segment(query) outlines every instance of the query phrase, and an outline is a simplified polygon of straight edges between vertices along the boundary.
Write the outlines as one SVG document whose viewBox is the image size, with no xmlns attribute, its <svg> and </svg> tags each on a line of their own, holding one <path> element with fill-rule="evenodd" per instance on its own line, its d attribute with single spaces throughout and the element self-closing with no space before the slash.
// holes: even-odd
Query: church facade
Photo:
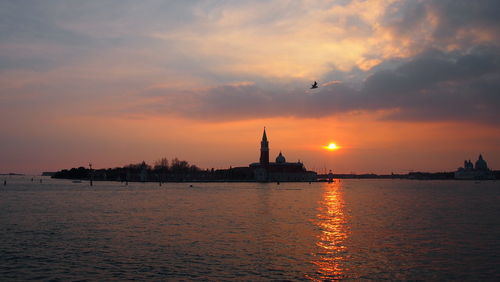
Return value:
<svg viewBox="0 0 500 282">
<path fill-rule="evenodd" d="M 265 128 L 264 130 L 261 142 L 259 162 L 253 163 L 249 165 L 253 173 L 255 181 L 264 182 L 288 182 L 286 181 L 295 182 L 303 182 L 316 181 L 317 179 L 317 173 L 312 171 L 307 171 L 303 164 L 300 161 L 296 162 L 287 162 L 281 150 L 274 162 L 270 162 L 269 153 L 269 143 Z"/>
<path fill-rule="evenodd" d="M 489 169 L 487 164 L 482 155 L 480 154 L 477 161 L 476 160 L 475 165 L 469 160 L 464 160 L 464 167 L 460 167 L 454 174 L 454 179 L 471 180 L 488 180 L 495 179 L 494 172 Z"/>
</svg>

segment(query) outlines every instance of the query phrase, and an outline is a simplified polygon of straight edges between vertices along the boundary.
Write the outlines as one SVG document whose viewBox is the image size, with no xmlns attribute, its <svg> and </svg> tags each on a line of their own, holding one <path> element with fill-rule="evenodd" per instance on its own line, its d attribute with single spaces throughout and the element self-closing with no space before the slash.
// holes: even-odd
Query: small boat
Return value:
<svg viewBox="0 0 500 282">
<path fill-rule="evenodd" d="M 82 183 L 82 181 L 80 180 L 73 180 L 72 183 Z"/>
</svg>

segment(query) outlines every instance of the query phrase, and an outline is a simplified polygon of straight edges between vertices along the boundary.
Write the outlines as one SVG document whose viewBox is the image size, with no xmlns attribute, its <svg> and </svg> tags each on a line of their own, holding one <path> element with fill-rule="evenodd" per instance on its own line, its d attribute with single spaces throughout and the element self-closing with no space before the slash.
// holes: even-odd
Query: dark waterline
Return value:
<svg viewBox="0 0 500 282">
<path fill-rule="evenodd" d="M 267 183 L 191 183 L 169 183 L 159 186 L 154 183 L 131 183 L 127 186 L 111 182 L 97 182 L 92 188 L 86 183 L 74 183 L 70 181 L 46 179 L 41 183 L 20 176 L 11 178 L 0 192 L 0 275 L 3 281 L 30 280 L 130 280 L 328 280 L 333 279 L 498 281 L 500 277 L 500 182 L 380 180 L 343 180 L 339 183 Z"/>
</svg>

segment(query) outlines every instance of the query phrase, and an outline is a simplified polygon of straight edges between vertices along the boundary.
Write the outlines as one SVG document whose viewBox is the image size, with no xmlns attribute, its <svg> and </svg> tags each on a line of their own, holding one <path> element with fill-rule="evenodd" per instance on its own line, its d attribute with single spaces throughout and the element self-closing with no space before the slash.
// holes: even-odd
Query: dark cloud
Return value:
<svg viewBox="0 0 500 282">
<path fill-rule="evenodd" d="M 492 29 L 498 31 L 500 22 L 500 2 L 496 0 L 476 0 L 472 1 L 464 0 L 433 0 L 426 4 L 438 15 L 439 24 L 435 32 L 435 37 L 451 37 L 455 36 L 457 31 L 464 28 Z"/>
<path fill-rule="evenodd" d="M 499 68 L 498 55 L 498 50 L 494 48 L 478 48 L 464 54 L 456 53 L 447 53 L 434 49 L 426 51 L 418 55 L 409 61 L 392 70 L 384 70 L 377 72 L 368 78 L 365 84 L 365 90 L 380 95 L 388 95 L 400 93 L 408 93 L 416 90 L 434 88 L 438 83 L 447 82 L 458 82 L 462 80 L 475 79 L 489 73 L 493 73 L 498 72 Z"/>
<path fill-rule="evenodd" d="M 384 17 L 384 22 L 385 26 L 391 29 L 400 37 L 416 39 L 414 44 L 421 44 L 422 37 L 429 39 L 428 43 L 438 47 L 440 44 L 461 43 L 462 47 L 467 48 L 470 43 L 480 38 L 484 40 L 484 35 L 488 33 L 490 42 L 497 42 L 500 29 L 500 2 L 496 0 L 408 0 L 396 2 L 388 8 Z"/>
<path fill-rule="evenodd" d="M 175 113 L 193 118 L 219 120 L 256 118 L 282 116 L 311 117 L 321 117 L 355 111 L 393 110 L 383 118 L 393 120 L 408 120 L 421 121 L 426 120 L 441 121 L 445 120 L 478 122 L 495 124 L 500 117 L 500 49 L 491 47 L 482 47 L 463 53 L 458 52 L 446 53 L 435 49 L 427 50 L 395 68 L 377 71 L 368 77 L 360 90 L 343 83 L 335 83 L 320 88 L 318 92 L 309 92 L 303 89 L 284 89 L 277 86 L 272 90 L 254 85 L 229 85 L 213 88 L 201 93 L 168 94 L 161 103 L 155 102 L 155 109 L 161 112 Z"/>
<path fill-rule="evenodd" d="M 446 53 L 435 50 L 430 50 L 419 55 L 410 61 L 393 70 L 381 71 L 368 78 L 362 91 L 375 108 L 397 108 L 402 111 L 387 117 L 394 119 L 429 120 L 466 120 L 480 122 L 494 123 L 500 116 L 497 109 L 500 105 L 500 54 L 497 48 L 477 48 L 467 53 Z"/>
<path fill-rule="evenodd" d="M 419 1 L 399 1 L 389 6 L 383 19 L 386 26 L 390 27 L 399 34 L 403 34 L 420 27 L 419 25 L 424 22 L 427 16 L 428 12 L 426 7 L 425 2 Z"/>
</svg>

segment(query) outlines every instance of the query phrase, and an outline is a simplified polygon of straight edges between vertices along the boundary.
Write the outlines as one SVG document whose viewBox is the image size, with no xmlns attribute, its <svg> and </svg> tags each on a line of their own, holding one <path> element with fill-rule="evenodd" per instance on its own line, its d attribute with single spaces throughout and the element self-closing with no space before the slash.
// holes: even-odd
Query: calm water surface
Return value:
<svg viewBox="0 0 500 282">
<path fill-rule="evenodd" d="M 251 183 L 195 183 L 157 184 L 149 183 L 124 185 L 120 183 L 98 182 L 92 187 L 82 183 L 44 178 L 43 183 L 31 182 L 31 177 L 9 177 L 7 186 L 0 187 L 0 275 L 2 281 L 27 280 L 168 280 L 330 280 L 334 279 L 357 280 L 447 280 L 500 281 L 500 182 L 380 180 L 344 180 L 334 183 L 284 183 L 280 185 Z"/>
</svg>

